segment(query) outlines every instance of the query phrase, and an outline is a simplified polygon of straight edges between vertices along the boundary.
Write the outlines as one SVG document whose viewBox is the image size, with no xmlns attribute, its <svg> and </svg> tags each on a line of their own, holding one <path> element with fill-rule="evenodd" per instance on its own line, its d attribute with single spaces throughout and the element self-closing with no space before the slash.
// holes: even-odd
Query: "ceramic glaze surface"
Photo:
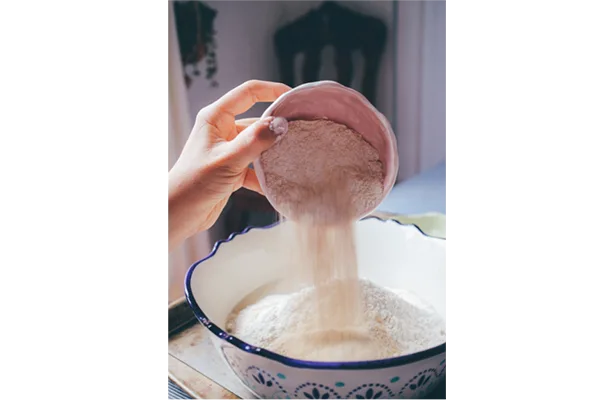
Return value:
<svg viewBox="0 0 600 400">
<path fill-rule="evenodd" d="M 396 180 L 399 165 L 396 139 L 389 121 L 359 92 L 331 80 L 304 84 L 299 86 L 281 96 L 263 113 L 263 117 L 272 116 L 285 117 L 288 121 L 303 120 L 328 119 L 346 126 L 361 134 L 366 141 L 377 150 L 384 169 L 384 188 L 380 201 L 372 209 L 364 210 L 361 216 L 365 216 L 372 212 L 383 200 L 391 190 Z M 266 185 L 260 159 L 256 159 L 253 164 L 260 184 L 266 196 L 275 209 L 279 211 Z"/>
<path fill-rule="evenodd" d="M 213 342 L 237 377 L 259 398 L 312 398 L 329 399 L 346 398 L 365 399 L 388 398 L 420 398 L 431 392 L 445 375 L 445 344 L 414 354 L 383 360 L 333 363 L 304 361 L 288 358 L 244 342 L 222 330 L 229 313 L 248 294 L 285 276 L 286 251 L 282 241 L 285 224 L 263 229 L 253 229 L 217 246 L 216 253 L 191 267 L 186 278 L 186 296 L 196 316 L 210 331 Z M 369 218 L 356 223 L 356 237 L 360 275 L 382 286 L 410 290 L 429 303 L 445 318 L 445 240 L 425 236 L 416 227 L 373 218 Z"/>
<path fill-rule="evenodd" d="M 349 399 L 362 399 L 421 398 L 429 394 L 437 385 L 445 374 L 445 352 L 422 361 L 386 368 L 366 370 L 315 370 L 294 368 L 254 354 L 245 354 L 233 346 L 224 343 L 219 345 L 224 359 L 245 386 L 260 398 Z"/>
</svg>

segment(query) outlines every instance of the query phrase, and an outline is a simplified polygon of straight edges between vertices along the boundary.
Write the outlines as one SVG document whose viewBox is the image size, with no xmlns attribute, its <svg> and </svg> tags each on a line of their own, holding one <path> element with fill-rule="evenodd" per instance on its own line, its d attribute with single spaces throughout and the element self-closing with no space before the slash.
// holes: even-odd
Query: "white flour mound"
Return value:
<svg viewBox="0 0 600 400">
<path fill-rule="evenodd" d="M 363 309 L 357 325 L 353 327 L 347 326 L 336 329 L 322 330 L 316 329 L 315 288 L 309 287 L 291 294 L 266 296 L 256 303 L 245 308 L 237 315 L 232 315 L 227 326 L 230 333 L 253 345 L 295 358 L 316 361 L 352 361 L 381 359 L 413 353 L 434 347 L 445 342 L 445 321 L 433 308 L 422 301 L 411 292 L 384 288 L 366 280 L 360 280 L 360 289 Z M 337 296 L 319 300 L 335 302 Z"/>
</svg>

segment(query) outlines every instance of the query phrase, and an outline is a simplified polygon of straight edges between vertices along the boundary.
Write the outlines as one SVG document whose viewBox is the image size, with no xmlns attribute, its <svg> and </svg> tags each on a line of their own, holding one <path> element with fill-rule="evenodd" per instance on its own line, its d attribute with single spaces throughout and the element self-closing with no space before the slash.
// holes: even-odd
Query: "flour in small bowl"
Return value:
<svg viewBox="0 0 600 400">
<path fill-rule="evenodd" d="M 437 346 L 445 342 L 445 321 L 435 310 L 410 292 L 385 288 L 377 285 L 363 278 L 359 281 L 363 313 L 359 323 L 335 328 L 321 329 L 316 312 L 315 287 L 308 287 L 290 294 L 270 295 L 230 316 L 227 326 L 229 332 L 239 338 L 255 346 L 273 351 L 293 358 L 317 361 L 357 361 L 382 359 L 409 354 Z M 318 297 L 320 303 L 318 307 L 330 308 L 337 305 L 336 290 L 331 290 L 332 295 Z M 344 282 L 333 282 L 328 286 L 341 285 L 343 290 Z"/>
<path fill-rule="evenodd" d="M 295 120 L 289 122 L 288 131 L 268 150 L 261 155 L 260 159 L 265 176 L 266 188 L 273 201 L 284 215 L 293 220 L 298 220 L 308 217 L 312 220 L 322 223 L 338 222 L 358 219 L 382 200 L 383 190 L 384 169 L 377 150 L 363 139 L 359 133 L 344 125 L 332 121 L 322 120 Z"/>
</svg>

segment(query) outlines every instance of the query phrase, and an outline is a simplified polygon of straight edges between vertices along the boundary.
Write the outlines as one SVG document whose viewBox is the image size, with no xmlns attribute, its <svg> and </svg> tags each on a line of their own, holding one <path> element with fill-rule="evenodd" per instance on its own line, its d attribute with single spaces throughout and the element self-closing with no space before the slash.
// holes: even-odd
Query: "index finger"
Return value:
<svg viewBox="0 0 600 400">
<path fill-rule="evenodd" d="M 235 121 L 236 129 L 237 133 L 239 133 L 260 119 L 255 117 L 253 118 L 248 118 L 240 119 Z"/>
<path fill-rule="evenodd" d="M 250 80 L 231 90 L 211 105 L 211 109 L 216 113 L 226 113 L 234 116 L 246 112 L 257 102 L 270 102 L 275 101 L 279 96 L 292 89 L 288 86 L 281 83 L 256 80 Z"/>
</svg>

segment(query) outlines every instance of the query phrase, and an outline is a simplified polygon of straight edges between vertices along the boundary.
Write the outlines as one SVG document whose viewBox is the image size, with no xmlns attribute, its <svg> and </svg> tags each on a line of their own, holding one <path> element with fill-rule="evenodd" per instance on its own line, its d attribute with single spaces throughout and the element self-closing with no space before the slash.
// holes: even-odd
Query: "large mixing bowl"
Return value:
<svg viewBox="0 0 600 400">
<path fill-rule="evenodd" d="M 355 398 L 359 399 L 384 398 L 420 398 L 430 393 L 445 375 L 445 343 L 416 353 L 388 359 L 353 362 L 315 362 L 292 359 L 252 345 L 230 335 L 224 330 L 228 316 L 235 306 L 253 292 L 284 277 L 289 250 L 282 242 L 285 223 L 266 228 L 250 228 L 239 234 L 233 234 L 227 240 L 217 243 L 209 256 L 193 265 L 187 273 L 185 284 L 186 297 L 197 318 L 210 332 L 212 341 L 225 361 L 248 389 L 261 398 Z M 396 221 L 370 217 L 356 223 L 357 250 L 360 275 L 384 287 L 409 290 L 430 304 L 445 318 L 445 240 L 426 236 L 414 226 L 401 224 Z"/>
</svg>

